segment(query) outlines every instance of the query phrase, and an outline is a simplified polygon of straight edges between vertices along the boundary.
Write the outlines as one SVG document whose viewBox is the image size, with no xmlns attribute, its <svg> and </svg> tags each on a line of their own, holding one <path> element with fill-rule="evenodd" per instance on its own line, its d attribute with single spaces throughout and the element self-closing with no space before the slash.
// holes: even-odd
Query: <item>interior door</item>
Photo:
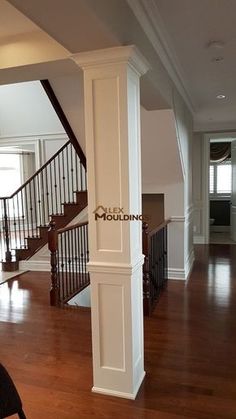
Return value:
<svg viewBox="0 0 236 419">
<path fill-rule="evenodd" d="M 231 239 L 235 241 L 236 241 L 236 140 L 235 140 L 231 142 L 231 152 L 232 172 L 232 186 L 231 205 Z"/>
</svg>

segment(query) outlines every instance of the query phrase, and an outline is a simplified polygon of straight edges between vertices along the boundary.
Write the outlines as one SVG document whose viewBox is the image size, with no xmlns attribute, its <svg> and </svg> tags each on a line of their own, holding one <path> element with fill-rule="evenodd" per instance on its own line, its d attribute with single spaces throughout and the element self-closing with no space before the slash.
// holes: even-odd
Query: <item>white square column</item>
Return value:
<svg viewBox="0 0 236 419">
<path fill-rule="evenodd" d="M 88 265 L 91 282 L 92 336 L 93 352 L 93 368 L 94 382 L 93 391 L 105 394 L 134 399 L 144 377 L 143 328 L 142 267 L 143 262 L 141 233 L 142 221 L 130 221 L 95 219 L 94 210 L 100 206 L 106 208 L 108 219 L 115 215 L 140 215 L 142 211 L 141 206 L 140 112 L 140 90 L 139 79 L 148 69 L 147 63 L 134 46 L 126 46 L 77 54 L 73 59 L 84 70 L 85 127 L 88 180 L 89 236 L 90 261 Z M 102 215 L 103 209 L 99 208 L 98 214 Z"/>
</svg>

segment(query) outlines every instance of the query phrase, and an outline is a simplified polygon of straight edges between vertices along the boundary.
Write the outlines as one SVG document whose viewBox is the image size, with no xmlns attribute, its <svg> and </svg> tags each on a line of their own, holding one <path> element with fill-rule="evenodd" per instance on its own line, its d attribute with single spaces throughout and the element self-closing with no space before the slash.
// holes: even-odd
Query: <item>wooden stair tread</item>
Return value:
<svg viewBox="0 0 236 419">
<path fill-rule="evenodd" d="M 87 205 L 87 191 L 74 191 L 77 195 L 77 202 L 63 203 L 65 213 L 59 214 L 52 214 L 51 219 L 56 222 L 56 227 L 57 229 L 65 227 L 68 223 L 72 221 Z M 27 247 L 18 249 L 14 249 L 16 254 L 17 260 L 25 260 L 29 259 L 48 242 L 48 226 L 38 226 L 37 228 L 40 233 L 40 237 L 24 237 L 27 243 Z"/>
</svg>

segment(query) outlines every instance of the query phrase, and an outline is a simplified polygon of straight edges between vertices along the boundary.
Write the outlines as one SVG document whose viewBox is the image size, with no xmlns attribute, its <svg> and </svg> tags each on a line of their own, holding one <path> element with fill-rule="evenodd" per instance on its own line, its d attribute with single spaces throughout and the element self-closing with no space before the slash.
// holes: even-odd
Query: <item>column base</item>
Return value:
<svg viewBox="0 0 236 419">
<path fill-rule="evenodd" d="M 92 388 L 92 392 L 100 394 L 106 395 L 123 398 L 132 400 L 136 400 L 135 399 L 146 374 L 145 370 L 140 378 L 140 380 L 135 389 L 134 393 L 129 393 L 121 392 L 113 390 L 102 388 L 97 387 L 93 386 Z"/>
</svg>

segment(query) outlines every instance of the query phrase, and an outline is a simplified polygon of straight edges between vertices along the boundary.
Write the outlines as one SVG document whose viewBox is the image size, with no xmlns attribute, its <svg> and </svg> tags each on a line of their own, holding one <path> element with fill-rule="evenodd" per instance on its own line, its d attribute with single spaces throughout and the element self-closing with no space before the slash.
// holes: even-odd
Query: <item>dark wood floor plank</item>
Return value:
<svg viewBox="0 0 236 419">
<path fill-rule="evenodd" d="M 91 393 L 92 381 L 90 312 L 86 309 L 61 309 L 49 306 L 49 275 L 45 273 L 26 273 L 0 286 L 0 359 L 10 372 L 21 395 L 28 419 L 91 419 L 183 419 L 187 418 L 204 419 L 236 419 L 236 413 L 236 271 L 236 246 L 224 245 L 196 246 L 196 260 L 193 271 L 188 281 L 169 281 L 168 289 L 164 293 L 151 318 L 145 318 L 145 367 L 147 374 L 136 400 L 132 401 L 98 395 Z"/>
</svg>

